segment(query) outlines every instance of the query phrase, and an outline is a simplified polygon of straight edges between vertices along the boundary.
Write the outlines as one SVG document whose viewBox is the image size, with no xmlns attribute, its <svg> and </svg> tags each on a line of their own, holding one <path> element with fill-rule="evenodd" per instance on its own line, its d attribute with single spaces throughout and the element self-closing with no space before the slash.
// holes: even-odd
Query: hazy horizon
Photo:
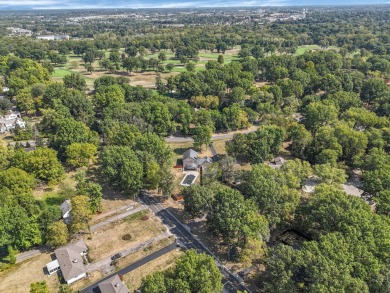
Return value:
<svg viewBox="0 0 390 293">
<path fill-rule="evenodd" d="M 47 9 L 75 9 L 124 8 L 206 8 L 229 7 L 250 7 L 273 6 L 277 7 L 290 6 L 316 6 L 335 5 L 339 6 L 346 5 L 367 5 L 390 4 L 390 0 L 376 0 L 372 1 L 366 0 L 325 0 L 321 1 L 299 0 L 271 0 L 257 1 L 249 0 L 240 2 L 228 0 L 229 1 L 213 0 L 208 1 L 202 0 L 190 0 L 186 1 L 164 0 L 147 0 L 143 1 L 137 0 L 114 0 L 110 1 L 106 0 L 87 0 L 83 1 L 67 0 L 0 0 L 0 10 L 24 10 Z"/>
</svg>

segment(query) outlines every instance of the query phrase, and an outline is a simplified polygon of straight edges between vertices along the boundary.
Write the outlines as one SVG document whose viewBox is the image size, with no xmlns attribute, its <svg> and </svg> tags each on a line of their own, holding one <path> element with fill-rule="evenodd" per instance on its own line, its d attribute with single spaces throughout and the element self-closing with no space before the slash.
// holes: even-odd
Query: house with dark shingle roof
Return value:
<svg viewBox="0 0 390 293">
<path fill-rule="evenodd" d="M 198 167 L 197 162 L 198 158 L 198 154 L 195 150 L 191 149 L 189 149 L 183 153 L 183 169 L 186 170 L 197 170 Z"/>
<path fill-rule="evenodd" d="M 127 287 L 123 282 L 118 274 L 115 275 L 99 283 L 98 286 L 101 292 L 102 293 L 129 293 L 129 289 Z"/>
<path fill-rule="evenodd" d="M 71 284 L 76 281 L 86 276 L 86 269 L 85 269 L 83 256 L 86 255 L 88 249 L 83 240 L 80 240 L 60 248 L 55 251 L 56 260 L 53 261 L 46 266 L 49 273 L 50 274 L 60 270 L 63 277 L 67 284 Z"/>
</svg>

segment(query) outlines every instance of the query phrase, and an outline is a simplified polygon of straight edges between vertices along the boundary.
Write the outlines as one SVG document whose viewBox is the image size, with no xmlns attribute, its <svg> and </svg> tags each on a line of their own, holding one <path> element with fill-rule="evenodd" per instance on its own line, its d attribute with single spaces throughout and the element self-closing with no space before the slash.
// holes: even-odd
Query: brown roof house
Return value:
<svg viewBox="0 0 390 293">
<path fill-rule="evenodd" d="M 123 282 L 119 276 L 118 274 L 115 275 L 99 283 L 98 286 L 101 292 L 102 293 L 129 293 L 129 289 L 127 287 Z"/>
<path fill-rule="evenodd" d="M 46 266 L 50 275 L 59 270 L 61 270 L 62 275 L 67 284 L 70 284 L 86 276 L 86 271 L 83 258 L 86 254 L 88 249 L 83 240 L 80 240 L 60 248 L 55 251 L 56 260 L 53 261 Z"/>
</svg>

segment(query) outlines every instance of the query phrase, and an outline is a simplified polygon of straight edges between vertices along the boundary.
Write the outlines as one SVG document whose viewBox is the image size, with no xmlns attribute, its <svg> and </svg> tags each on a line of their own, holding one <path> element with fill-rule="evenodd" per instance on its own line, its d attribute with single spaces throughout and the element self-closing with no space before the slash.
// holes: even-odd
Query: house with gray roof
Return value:
<svg viewBox="0 0 390 293">
<path fill-rule="evenodd" d="M 183 170 L 196 170 L 201 167 L 204 167 L 213 162 L 213 159 L 207 156 L 203 158 L 198 157 L 198 153 L 196 151 L 192 149 L 188 149 L 185 153 L 184 151 L 182 162 L 183 160 Z"/>
<path fill-rule="evenodd" d="M 189 149 L 183 153 L 183 169 L 186 170 L 197 170 L 198 167 L 197 162 L 198 158 L 198 154 L 195 150 L 191 149 Z"/>
<path fill-rule="evenodd" d="M 55 251 L 56 260 L 53 261 L 46 265 L 49 275 L 60 270 L 62 275 L 64 279 L 67 284 L 71 284 L 80 279 L 86 277 L 86 270 L 84 264 L 84 258 L 83 258 L 86 254 L 88 249 L 83 240 L 80 240 L 60 248 Z"/>
<path fill-rule="evenodd" d="M 127 287 L 123 282 L 118 274 L 115 275 L 99 283 L 98 286 L 101 292 L 102 293 L 129 293 L 129 289 Z"/>
</svg>

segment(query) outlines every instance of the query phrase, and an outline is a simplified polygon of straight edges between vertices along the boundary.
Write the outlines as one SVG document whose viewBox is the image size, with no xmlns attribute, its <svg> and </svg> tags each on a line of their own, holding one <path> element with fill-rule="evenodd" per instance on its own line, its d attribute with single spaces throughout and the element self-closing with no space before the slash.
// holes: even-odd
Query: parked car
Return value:
<svg viewBox="0 0 390 293">
<path fill-rule="evenodd" d="M 115 260 L 120 258 L 122 255 L 122 253 L 118 253 L 114 255 L 111 257 L 111 260 Z"/>
</svg>

